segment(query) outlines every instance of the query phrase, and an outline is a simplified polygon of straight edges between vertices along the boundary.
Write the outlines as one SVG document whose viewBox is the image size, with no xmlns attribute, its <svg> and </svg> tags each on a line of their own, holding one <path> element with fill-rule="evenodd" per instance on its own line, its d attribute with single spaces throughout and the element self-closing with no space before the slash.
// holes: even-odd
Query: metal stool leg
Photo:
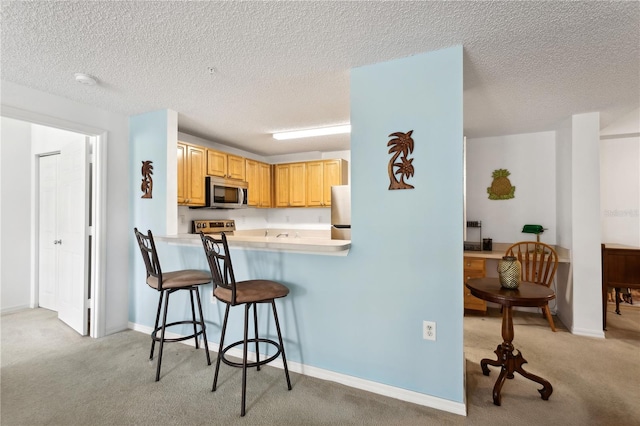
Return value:
<svg viewBox="0 0 640 426">
<path fill-rule="evenodd" d="M 161 333 L 160 341 L 159 354 L 157 365 L 156 381 L 160 381 L 160 376 L 161 366 L 163 351 L 164 339 L 165 335 L 166 323 L 170 291 L 167 291 L 164 307 L 163 318 Z"/>
<path fill-rule="evenodd" d="M 154 338 L 155 334 L 157 329 L 158 331 L 158 326 L 160 317 L 161 309 L 164 293 L 165 292 L 161 291 L 159 297 L 157 313 L 154 328 L 154 330 L 152 334 L 152 343 L 151 348 L 150 355 L 149 359 L 152 360 L 153 358 L 154 351 L 155 345 L 155 340 Z"/>
<path fill-rule="evenodd" d="M 219 370 L 220 364 L 223 354 L 223 348 L 226 331 L 229 312 L 230 306 L 227 304 L 226 306 L 221 335 L 216 363 L 216 367 L 215 371 L 213 384 L 212 388 L 212 392 L 216 390 L 217 381 Z"/>
<path fill-rule="evenodd" d="M 189 290 L 191 309 L 192 313 L 193 331 L 195 343 L 195 348 L 199 350 L 199 343 L 197 331 L 197 324 L 199 323 L 196 319 L 194 304 L 194 300 L 193 293 L 195 289 L 193 287 L 189 289 Z"/>
<path fill-rule="evenodd" d="M 279 341 L 281 352 L 284 368 L 286 378 L 287 382 L 288 390 L 292 390 L 286 359 L 283 341 L 282 337 L 276 308 L 275 301 L 272 300 L 271 303 L 275 322 Z"/>
<path fill-rule="evenodd" d="M 258 330 L 257 306 L 257 303 L 253 303 L 254 319 L 254 329 L 255 345 L 256 361 L 258 364 L 256 367 L 258 372 L 259 370 L 260 372 L 260 367 L 259 362 L 260 358 L 259 353 Z"/>
<path fill-rule="evenodd" d="M 248 334 L 248 330 L 249 312 L 250 304 L 245 304 L 244 332 L 243 358 L 242 377 L 242 390 L 241 413 L 241 417 L 245 416 L 246 394 L 246 380 L 247 370 Z"/>
<path fill-rule="evenodd" d="M 206 354 L 207 361 L 208 365 L 211 365 L 210 354 L 209 355 L 208 343 L 206 333 L 206 327 L 204 319 L 202 310 L 201 301 L 197 287 L 194 291 L 195 291 L 197 304 L 200 318 L 200 324 L 202 328 L 202 333 L 204 341 L 204 347 Z"/>
</svg>

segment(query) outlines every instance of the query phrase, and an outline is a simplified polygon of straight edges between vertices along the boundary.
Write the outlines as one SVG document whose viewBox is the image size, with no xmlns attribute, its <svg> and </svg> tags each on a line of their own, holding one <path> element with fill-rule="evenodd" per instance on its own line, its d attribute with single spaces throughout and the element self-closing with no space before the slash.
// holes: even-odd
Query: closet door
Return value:
<svg viewBox="0 0 640 426">
<path fill-rule="evenodd" d="M 40 307 L 56 311 L 58 310 L 57 303 L 58 251 L 57 209 L 58 169 L 59 154 L 39 157 L 39 259 L 38 272 L 39 276 L 38 299 Z"/>
<path fill-rule="evenodd" d="M 58 267 L 58 318 L 82 335 L 86 335 L 88 330 L 87 322 L 88 314 L 88 282 L 88 216 L 88 160 L 88 141 L 84 143 L 70 143 L 64 146 L 61 151 L 59 167 L 58 214 L 58 254 L 59 258 Z"/>
</svg>

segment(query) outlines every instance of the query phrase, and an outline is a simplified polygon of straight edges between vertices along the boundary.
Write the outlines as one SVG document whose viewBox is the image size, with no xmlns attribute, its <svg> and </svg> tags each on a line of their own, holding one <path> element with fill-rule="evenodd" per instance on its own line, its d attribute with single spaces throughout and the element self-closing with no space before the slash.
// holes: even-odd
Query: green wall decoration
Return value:
<svg viewBox="0 0 640 426">
<path fill-rule="evenodd" d="M 414 177 L 414 169 L 412 163 L 413 159 L 408 158 L 408 154 L 412 153 L 414 146 L 414 141 L 411 137 L 413 129 L 406 133 L 398 132 L 390 134 L 389 137 L 394 137 L 388 142 L 387 146 L 391 146 L 388 152 L 389 154 L 393 153 L 393 157 L 389 160 L 388 167 L 388 172 L 390 181 L 389 190 L 402 189 L 412 189 L 415 187 L 403 181 L 406 178 Z M 400 180 L 396 179 L 396 174 L 400 176 Z"/>
<path fill-rule="evenodd" d="M 496 169 L 492 174 L 493 180 L 491 186 L 487 188 L 488 198 L 492 200 L 502 200 L 511 199 L 515 197 L 514 193 L 516 188 L 511 183 L 508 177 L 511 173 L 506 169 Z"/>
</svg>

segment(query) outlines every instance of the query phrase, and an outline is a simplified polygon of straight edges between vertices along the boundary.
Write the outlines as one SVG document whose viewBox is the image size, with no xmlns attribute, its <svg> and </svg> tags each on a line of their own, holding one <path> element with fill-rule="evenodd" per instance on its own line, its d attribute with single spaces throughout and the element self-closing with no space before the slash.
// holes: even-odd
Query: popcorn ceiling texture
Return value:
<svg viewBox="0 0 640 426">
<path fill-rule="evenodd" d="M 1 51 L 1 79 L 117 112 L 132 114 L 167 108 L 178 111 L 180 131 L 266 156 L 305 151 L 331 151 L 349 148 L 349 136 L 341 135 L 306 141 L 272 141 L 270 132 L 337 124 L 349 122 L 349 69 L 462 44 L 464 48 L 464 128 L 468 138 L 553 130 L 558 122 L 574 114 L 601 110 L 603 125 L 640 105 L 640 2 L 349 2 L 239 2 L 133 1 L 29 2 L 5 1 L 2 5 Z M 99 86 L 85 87 L 72 80 L 75 72 L 88 73 L 99 80 Z M 213 75 L 206 68 L 216 67 Z"/>
</svg>

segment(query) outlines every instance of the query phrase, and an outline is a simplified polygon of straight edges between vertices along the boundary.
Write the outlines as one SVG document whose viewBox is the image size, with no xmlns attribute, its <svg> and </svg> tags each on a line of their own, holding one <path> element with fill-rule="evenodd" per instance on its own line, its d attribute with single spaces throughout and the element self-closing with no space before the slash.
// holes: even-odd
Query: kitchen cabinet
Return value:
<svg viewBox="0 0 640 426">
<path fill-rule="evenodd" d="M 275 165 L 275 207 L 306 207 L 306 163 L 290 163 L 288 164 L 279 164 Z"/>
<path fill-rule="evenodd" d="M 271 165 L 250 159 L 246 159 L 245 162 L 246 176 L 246 180 L 248 183 L 248 206 L 253 207 L 271 207 Z"/>
<path fill-rule="evenodd" d="M 177 145 L 177 189 L 178 205 L 201 206 L 205 206 L 205 189 L 206 161 L 205 148 L 180 142 Z"/>
<path fill-rule="evenodd" d="M 306 206 L 311 207 L 329 207 L 331 204 L 331 186 L 347 184 L 347 163 L 345 160 L 338 159 L 334 160 L 327 160 L 308 162 L 306 164 L 306 194 L 307 192 Z"/>
<path fill-rule="evenodd" d="M 242 157 L 210 149 L 207 149 L 207 167 L 206 171 L 207 175 L 233 179 L 246 180 L 245 159 Z"/>
<path fill-rule="evenodd" d="M 464 292 L 464 309 L 474 310 L 486 312 L 486 302 L 472 295 L 469 289 L 464 285 L 470 278 L 482 278 L 486 276 L 486 268 L 485 259 L 481 258 L 464 257 L 464 282 L 463 286 Z"/>
<path fill-rule="evenodd" d="M 260 179 L 260 202 L 259 207 L 266 208 L 272 207 L 272 165 L 264 163 L 259 163 Z"/>
</svg>

